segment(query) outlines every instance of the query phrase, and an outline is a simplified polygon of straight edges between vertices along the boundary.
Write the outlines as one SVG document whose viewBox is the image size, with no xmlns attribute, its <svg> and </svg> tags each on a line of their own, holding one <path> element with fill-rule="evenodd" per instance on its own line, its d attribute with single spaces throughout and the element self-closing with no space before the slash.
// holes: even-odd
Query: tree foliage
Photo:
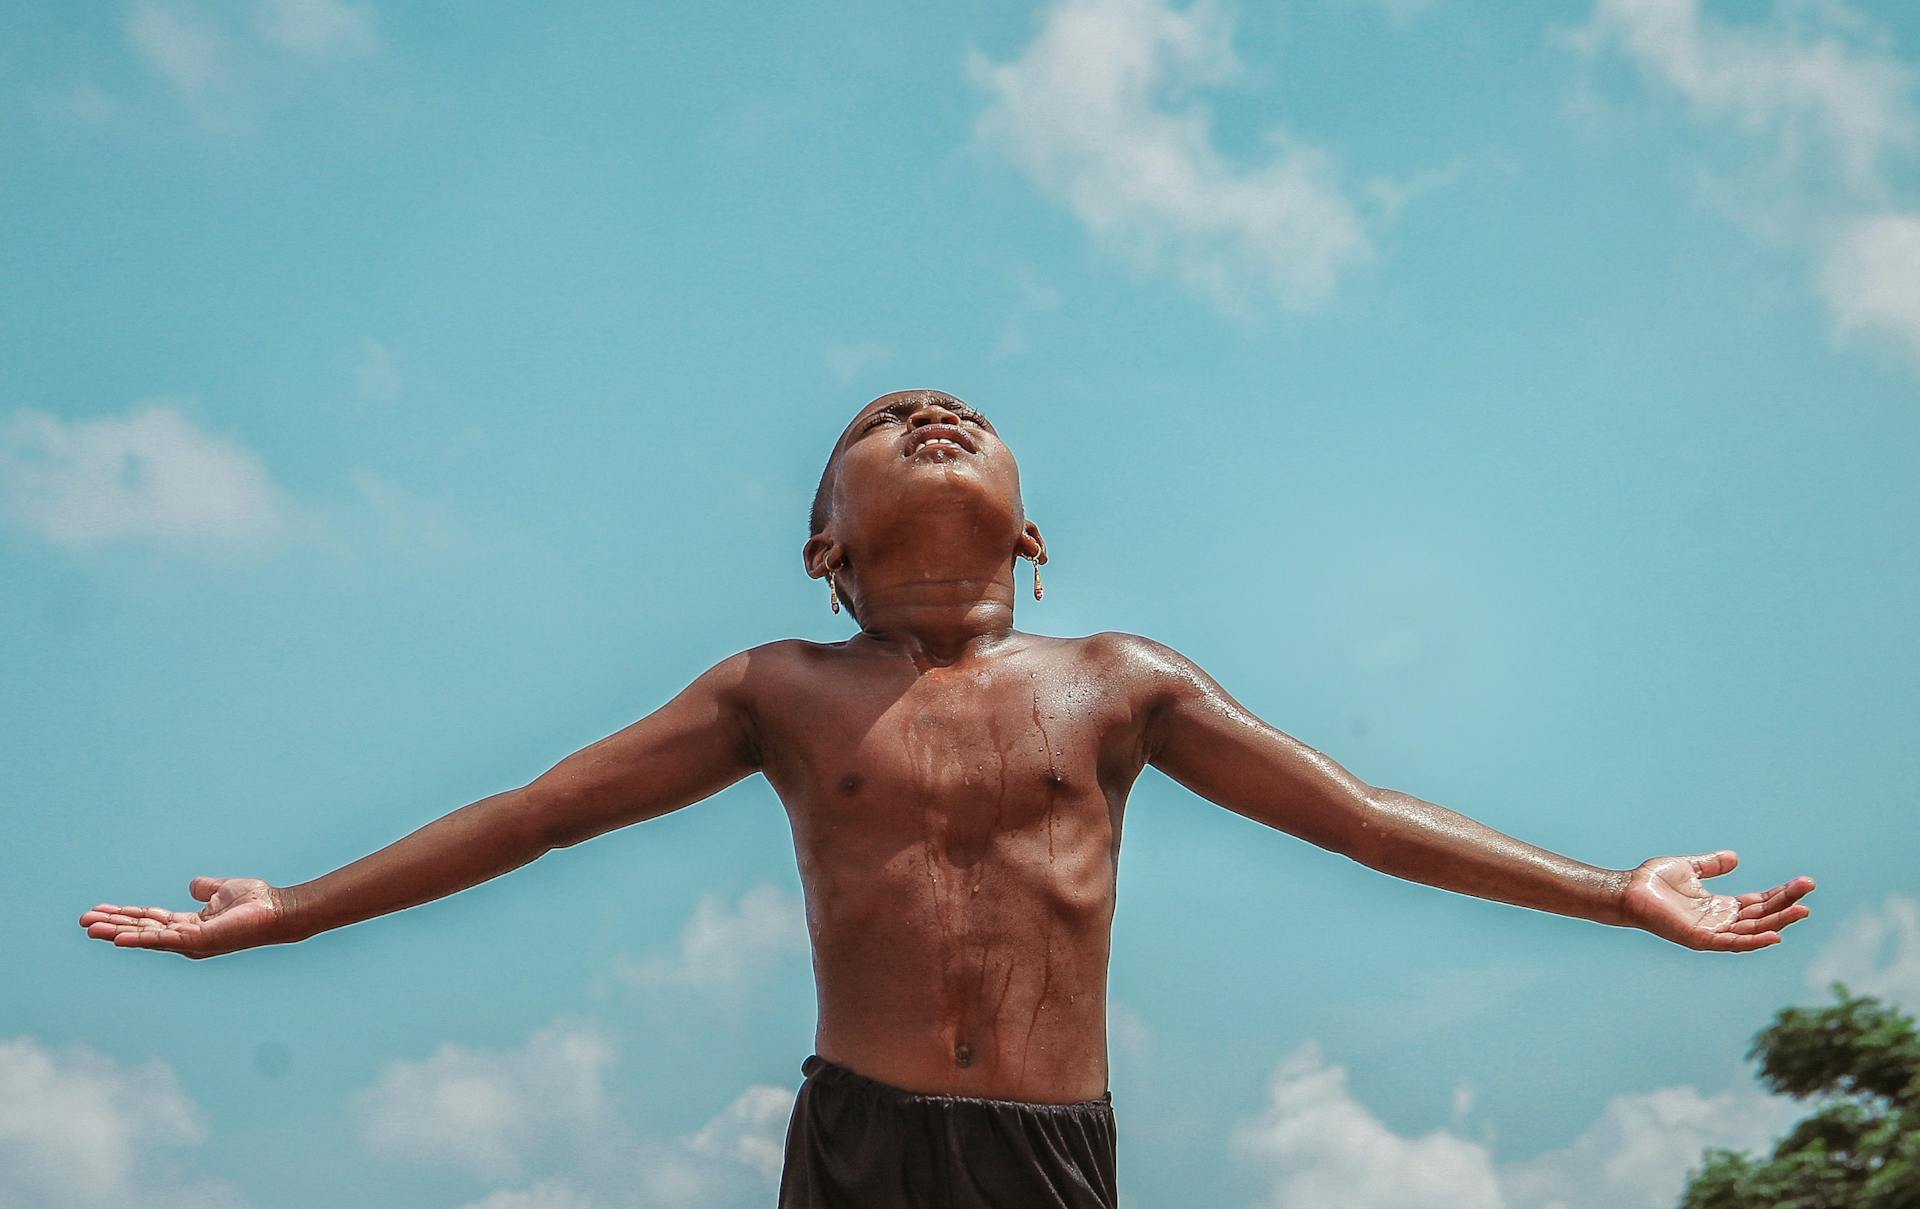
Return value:
<svg viewBox="0 0 1920 1209">
<path fill-rule="evenodd" d="M 1839 1003 L 1827 1007 L 1783 1009 L 1754 1039 L 1746 1057 L 1759 1062 L 1758 1078 L 1772 1091 L 1812 1102 L 1813 1111 L 1775 1143 L 1771 1155 L 1762 1159 L 1719 1147 L 1706 1150 L 1702 1167 L 1692 1172 L 1679 1209 L 1915 1209 L 1920 1206 L 1920 1040 L 1913 1018 L 1871 996 L 1856 996 L 1838 981 L 1830 986 Z"/>
</svg>

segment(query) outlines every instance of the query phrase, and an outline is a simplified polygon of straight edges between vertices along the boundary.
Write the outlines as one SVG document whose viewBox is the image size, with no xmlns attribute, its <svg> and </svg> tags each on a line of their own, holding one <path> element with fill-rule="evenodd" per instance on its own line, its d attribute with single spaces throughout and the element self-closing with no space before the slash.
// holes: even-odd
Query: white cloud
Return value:
<svg viewBox="0 0 1920 1209">
<path fill-rule="evenodd" d="M 0 421 L 0 515 L 54 545 L 77 549 L 122 539 L 144 539 L 197 547 L 210 554 L 257 548 L 282 536 L 295 518 L 295 508 L 256 454 L 233 439 L 203 430 L 170 402 L 147 402 L 133 406 L 127 413 L 69 420 L 32 410 L 18 410 Z"/>
<path fill-rule="evenodd" d="M 1108 1031 L 1110 1044 L 1114 1054 L 1136 1068 L 1145 1065 L 1151 1051 L 1152 1033 L 1144 1018 L 1129 1005 L 1110 998 L 1108 1005 Z"/>
<path fill-rule="evenodd" d="M 401 395 L 404 384 L 391 351 L 381 343 L 368 338 L 363 342 L 361 354 L 354 371 L 356 395 L 362 402 L 391 403 Z"/>
<path fill-rule="evenodd" d="M 371 53 L 380 46 L 374 13 L 370 5 L 345 3 L 340 0 L 264 0 L 255 11 L 255 26 L 264 41 L 303 57 L 320 58 L 332 55 L 354 55 Z"/>
<path fill-rule="evenodd" d="M 1344 274 L 1373 257 L 1373 247 L 1361 215 L 1344 190 L 1328 153 L 1275 127 L 1266 134 L 1267 154 L 1256 163 L 1238 164 L 1216 146 L 1205 107 L 1177 97 L 1241 79 L 1229 19 L 1211 0 L 1177 11 L 1162 0 L 1065 0 L 1048 11 L 1039 34 L 1012 63 L 996 64 L 971 51 L 968 74 L 989 96 L 974 129 L 976 144 L 1003 155 L 1049 197 L 1064 205 L 1085 224 L 1098 244 L 1142 269 L 1163 269 L 1228 313 L 1244 314 L 1263 297 L 1303 310 L 1324 302 Z"/>
<path fill-rule="evenodd" d="M 807 950 L 808 942 L 803 905 L 774 885 L 764 884 L 749 890 L 730 908 L 712 895 L 703 897 L 681 935 L 676 956 L 654 955 L 639 959 L 616 958 L 616 973 L 625 979 L 645 985 L 678 985 L 710 990 L 739 986 L 770 964 L 790 954 Z"/>
<path fill-rule="evenodd" d="M 1509 1206 L 1545 1209 L 1670 1209 L 1678 1202 L 1689 1170 L 1699 1166 L 1704 1148 L 1711 1146 L 1751 1152 L 1763 1151 L 1806 1111 L 1806 1106 L 1788 1098 L 1770 1095 L 1749 1083 L 1710 1097 L 1687 1085 L 1611 1098 L 1600 1119 L 1567 1147 L 1500 1167 L 1501 1181 Z"/>
<path fill-rule="evenodd" d="M 1768 1093 L 1743 1070 L 1729 1089 L 1711 1095 L 1686 1084 L 1614 1096 L 1596 1122 L 1566 1145 L 1523 1160 L 1496 1163 L 1489 1148 L 1464 1136 L 1475 1093 L 1464 1080 L 1454 1088 L 1450 1127 L 1410 1138 L 1394 1133 L 1353 1095 L 1343 1068 L 1328 1062 L 1310 1041 L 1281 1063 L 1270 1080 L 1269 1102 L 1261 1114 L 1233 1129 L 1233 1150 L 1259 1173 L 1270 1190 L 1262 1205 L 1320 1204 L 1444 1209 L 1671 1209 L 1708 1146 L 1762 1154 L 1808 1111 L 1806 1103 Z M 1816 956 L 1805 973 L 1805 986 L 1823 994 L 1834 979 L 1908 1008 L 1920 1003 L 1920 899 L 1892 894 L 1879 905 L 1851 915 Z"/>
<path fill-rule="evenodd" d="M 1299 1205 L 1337 1205 L 1352 1209 L 1500 1209 L 1504 1204 L 1491 1157 L 1484 1147 L 1439 1129 L 1416 1139 L 1396 1135 L 1358 1102 L 1349 1089 L 1345 1069 L 1325 1062 L 1316 1043 L 1307 1042 L 1281 1063 L 1270 1078 L 1267 1105 L 1259 1116 L 1234 1128 L 1231 1143 L 1234 1152 L 1260 1169 L 1270 1189 L 1259 1205 L 1276 1209 Z"/>
<path fill-rule="evenodd" d="M 380 536 L 389 546 L 418 555 L 449 552 L 469 547 L 475 537 L 448 506 L 418 494 L 363 468 L 351 468 L 346 473 L 348 482 L 361 499 L 364 513 L 377 523 Z"/>
<path fill-rule="evenodd" d="M 1597 0 L 1591 20 L 1574 38 L 1589 53 L 1610 44 L 1629 57 L 1649 80 L 1683 100 L 1697 119 L 1726 124 L 1759 140 L 1789 168 L 1815 170 L 1831 165 L 1839 168 L 1850 185 L 1872 195 L 1883 190 L 1882 166 L 1889 153 L 1915 145 L 1916 123 L 1908 102 L 1910 74 L 1862 19 L 1841 5 L 1776 5 L 1773 21 L 1752 26 L 1720 23 L 1702 15 L 1697 0 Z"/>
<path fill-rule="evenodd" d="M 1884 340 L 1920 363 L 1920 212 L 1879 215 L 1847 224 L 1829 246 L 1819 277 L 1820 290 L 1834 318 L 1837 334 L 1844 340 L 1862 337 L 1877 341 Z"/>
<path fill-rule="evenodd" d="M 205 92 L 223 73 L 223 61 L 228 53 L 226 36 L 206 21 L 203 15 L 191 7 L 161 3 L 157 0 L 139 0 L 128 10 L 126 34 L 141 58 L 177 91 L 190 96 Z"/>
<path fill-rule="evenodd" d="M 204 1142 L 208 1131 L 199 1109 L 183 1092 L 169 1066 L 157 1059 L 129 1068 L 82 1044 L 50 1047 L 27 1035 L 0 1040 L 0 1204 L 63 1209 L 120 1209 L 131 1204 L 158 1209 L 213 1209 L 242 1203 L 233 1187 L 215 1180 L 177 1177 L 169 1172 L 171 1153 Z"/>
<path fill-rule="evenodd" d="M 1880 907 L 1857 912 L 1846 919 L 1810 965 L 1805 977 L 1807 987 L 1825 996 L 1830 982 L 1844 981 L 1851 991 L 1889 999 L 1910 1012 L 1920 1012 L 1920 902 L 1908 896 L 1890 895 Z"/>
<path fill-rule="evenodd" d="M 33 106 L 42 118 L 58 124 L 78 124 L 84 126 L 98 126 L 114 119 L 120 108 L 112 96 L 91 80 L 82 79 L 65 85 L 37 87 L 30 90 Z"/>
<path fill-rule="evenodd" d="M 1729 24 L 1705 16 L 1696 0 L 1596 0 L 1591 19 L 1569 37 L 1589 57 L 1613 50 L 1632 62 L 1658 94 L 1678 100 L 1699 127 L 1728 138 L 1702 150 L 1698 172 L 1705 194 L 1752 231 L 1808 249 L 1817 291 L 1829 310 L 1836 343 L 1885 342 L 1920 360 L 1920 212 L 1897 197 L 1895 165 L 1920 148 L 1920 116 L 1913 104 L 1915 71 L 1895 55 L 1886 32 L 1838 0 L 1818 4 L 1777 2 L 1764 22 Z"/>
<path fill-rule="evenodd" d="M 259 455 L 236 439 L 206 430 L 173 401 L 146 401 L 121 414 L 67 419 L 24 408 L 0 417 L 0 521 L 61 549 L 83 551 L 140 542 L 174 553 L 222 563 L 265 554 L 288 541 L 329 545 L 339 553 L 380 546 L 415 556 L 473 549 L 476 538 L 445 505 L 361 467 L 344 471 L 348 503 L 295 497 L 277 482 Z"/>
<path fill-rule="evenodd" d="M 377 1154 L 455 1167 L 486 1178 L 530 1181 L 523 1186 L 498 1189 L 465 1209 L 614 1209 L 639 1203 L 651 1209 L 706 1209 L 763 1204 L 778 1185 L 794 1089 L 753 1084 L 690 1133 L 665 1138 L 641 1136 L 628 1126 L 612 1103 L 605 1084 L 613 1063 L 612 1045 L 598 1028 L 562 1016 L 539 1030 L 517 1049 L 487 1052 L 447 1043 L 425 1060 L 395 1062 L 355 1098 L 364 1144 Z"/>
<path fill-rule="evenodd" d="M 461 1209 L 594 1209 L 594 1201 L 564 1183 L 557 1181 L 545 1181 L 523 1190 L 499 1190 L 466 1205 Z"/>
<path fill-rule="evenodd" d="M 259 0 L 243 11 L 230 6 L 198 5 L 175 0 L 136 0 L 125 13 L 124 34 L 136 57 L 174 92 L 189 114 L 205 129 L 245 130 L 262 104 L 285 95 L 315 69 L 373 55 L 382 48 L 374 12 L 370 4 L 331 0 Z"/>
<path fill-rule="evenodd" d="M 883 345 L 868 341 L 844 345 L 837 345 L 829 349 L 827 356 L 828 365 L 837 385 L 847 386 L 867 373 L 884 365 L 893 359 L 893 353 Z"/>
<path fill-rule="evenodd" d="M 426 1059 L 389 1062 L 375 1084 L 355 1097 L 364 1140 L 377 1153 L 451 1165 L 493 1177 L 515 1177 L 535 1161 L 603 1128 L 609 1119 L 603 1077 L 614 1056 L 611 1044 L 598 1029 L 562 1018 L 537 1031 L 521 1049 L 503 1052 L 480 1051 L 447 1042 Z"/>
<path fill-rule="evenodd" d="M 1316 1043 L 1307 1042 L 1281 1063 L 1270 1080 L 1268 1104 L 1258 1116 L 1234 1127 L 1233 1152 L 1260 1174 L 1267 1191 L 1261 1206 L 1321 1204 L 1371 1209 L 1670 1209 L 1706 1146 L 1761 1150 L 1805 1110 L 1803 1105 L 1746 1085 L 1710 1097 L 1684 1085 L 1612 1098 L 1598 1121 L 1567 1146 L 1519 1162 L 1497 1163 L 1488 1147 L 1444 1128 L 1411 1138 L 1395 1133 L 1353 1095 L 1344 1068 L 1325 1061 Z M 1464 1082 L 1454 1092 L 1453 1125 L 1462 1127 L 1473 1096 Z"/>
<path fill-rule="evenodd" d="M 1450 1119 L 1455 1126 L 1461 1126 L 1471 1108 L 1475 1095 L 1475 1091 L 1470 1082 L 1463 1078 L 1456 1085 L 1452 1093 Z"/>
<path fill-rule="evenodd" d="M 1404 27 L 1434 7 L 1435 0 L 1354 0 L 1354 2 L 1384 11 L 1395 26 Z"/>
<path fill-rule="evenodd" d="M 767 1085 L 751 1086 L 718 1115 L 683 1140 L 689 1151 L 730 1161 L 757 1172 L 769 1187 L 777 1187 L 784 1161 L 785 1132 L 795 1103 L 795 1092 Z"/>
</svg>

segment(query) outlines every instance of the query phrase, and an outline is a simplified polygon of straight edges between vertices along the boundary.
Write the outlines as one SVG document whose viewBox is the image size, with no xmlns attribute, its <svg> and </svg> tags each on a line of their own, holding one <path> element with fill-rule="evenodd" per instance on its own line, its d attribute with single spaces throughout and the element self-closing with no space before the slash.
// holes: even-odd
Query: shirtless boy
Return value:
<svg viewBox="0 0 1920 1209">
<path fill-rule="evenodd" d="M 1013 629 L 1016 561 L 1047 562 L 1045 539 L 1023 510 L 1015 458 L 986 417 L 947 393 L 922 390 L 889 393 L 861 409 L 833 447 L 812 511 L 803 562 L 861 629 L 845 642 L 776 641 L 725 658 L 652 714 L 570 756 L 526 785 L 474 802 L 339 870 L 287 888 L 250 878 L 193 877 L 199 913 L 102 904 L 79 917 L 91 938 L 198 958 L 294 941 L 451 894 L 608 831 L 683 809 L 758 771 L 774 787 L 791 821 L 819 993 L 817 1035 L 788 1129 L 782 1207 L 1114 1207 L 1115 1141 L 1105 1030 L 1109 945 L 1123 817 L 1130 788 L 1147 763 L 1220 806 L 1401 879 L 1648 933 L 1696 950 L 1742 953 L 1778 943 L 1785 927 L 1808 915 L 1809 876 L 1739 896 L 1712 893 L 1701 881 L 1735 868 L 1733 851 L 1652 858 L 1629 870 L 1602 869 L 1529 845 L 1436 804 L 1371 784 L 1252 714 L 1188 659 L 1156 641 L 1119 631 L 1062 639 Z"/>
</svg>

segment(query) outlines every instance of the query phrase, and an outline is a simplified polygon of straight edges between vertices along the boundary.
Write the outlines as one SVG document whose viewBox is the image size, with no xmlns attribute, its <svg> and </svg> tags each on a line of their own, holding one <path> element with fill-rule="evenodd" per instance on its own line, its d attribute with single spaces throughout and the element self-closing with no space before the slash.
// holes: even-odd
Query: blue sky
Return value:
<svg viewBox="0 0 1920 1209">
<path fill-rule="evenodd" d="M 730 651 L 788 635 L 831 641 L 852 632 L 800 567 L 805 511 L 826 450 L 853 408 L 885 390 L 935 385 L 987 410 L 1020 456 L 1028 511 L 1049 537 L 1048 595 L 1017 620 L 1039 633 L 1144 632 L 1184 650 L 1252 709 L 1366 777 L 1596 865 L 1734 847 L 1730 893 L 1815 875 L 1814 915 L 1772 949 L 1733 958 L 1394 880 L 1209 805 L 1149 769 L 1130 803 L 1113 952 L 1113 1077 L 1126 1205 L 1665 1205 L 1702 1144 L 1759 1145 L 1796 1111 L 1759 1093 L 1743 1052 L 1776 1007 L 1821 1000 L 1829 977 L 1920 1005 L 1913 615 L 1920 561 L 1903 525 L 1920 512 L 1920 13 L 1910 6 L 1606 0 L 1513 8 L 1445 0 L 1180 7 L 1155 0 L 964 6 L 367 5 L 318 0 L 196 6 L 142 3 L 6 7 L 0 51 L 0 557 L 9 975 L 0 987 L 1 1142 L 0 1199 L 51 1205 L 555 1209 L 765 1205 L 815 1011 L 789 833 L 763 779 L 444 900 L 292 945 L 197 963 L 88 942 L 73 920 L 97 900 L 184 906 L 196 873 L 307 881 L 620 729 Z"/>
</svg>

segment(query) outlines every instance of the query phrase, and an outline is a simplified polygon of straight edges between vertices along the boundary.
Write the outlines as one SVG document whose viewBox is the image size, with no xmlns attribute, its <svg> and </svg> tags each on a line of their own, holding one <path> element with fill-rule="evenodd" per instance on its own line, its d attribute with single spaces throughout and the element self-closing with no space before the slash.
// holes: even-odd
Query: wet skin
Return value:
<svg viewBox="0 0 1920 1209">
<path fill-rule="evenodd" d="M 1110 935 L 1127 792 L 1148 763 L 1213 803 L 1394 876 L 1512 904 L 1637 929 L 1701 951 L 1744 952 L 1779 943 L 1781 929 L 1809 915 L 1807 876 L 1741 895 L 1714 894 L 1701 881 L 1735 868 L 1732 851 L 1652 858 L 1629 870 L 1605 870 L 1538 848 L 1409 794 L 1374 786 L 1246 710 L 1203 671 L 1166 645 L 1123 632 L 1057 639 L 1014 630 L 1015 559 L 1047 560 L 1045 541 L 1021 504 L 1017 463 L 986 417 L 939 391 L 888 394 L 862 408 L 833 447 L 825 517 L 802 551 L 808 574 L 832 579 L 861 628 L 844 643 L 774 642 L 725 658 L 650 716 L 568 757 L 531 783 L 468 805 L 331 874 L 288 888 L 251 878 L 192 878 L 199 913 L 101 903 L 79 919 L 93 938 L 199 958 L 302 938 L 450 894 L 574 843 L 693 804 L 757 771 L 774 787 L 788 815 L 805 896 L 819 1002 L 817 1053 L 904 1089 L 1053 1103 L 1091 1099 L 1109 1088 L 1105 1020 Z"/>
<path fill-rule="evenodd" d="M 745 678 L 759 711 L 766 775 L 787 807 L 806 896 L 820 1006 L 817 1050 L 835 1061 L 901 1087 L 1060 1103 L 1090 1098 L 1106 1089 L 1106 980 L 1122 821 L 1127 792 L 1145 763 L 1145 727 L 1124 687 L 1123 656 L 1112 641 L 1046 638 L 1013 632 L 943 665 L 925 665 L 858 641 L 837 646 L 787 645 L 757 653 Z"/>
</svg>

